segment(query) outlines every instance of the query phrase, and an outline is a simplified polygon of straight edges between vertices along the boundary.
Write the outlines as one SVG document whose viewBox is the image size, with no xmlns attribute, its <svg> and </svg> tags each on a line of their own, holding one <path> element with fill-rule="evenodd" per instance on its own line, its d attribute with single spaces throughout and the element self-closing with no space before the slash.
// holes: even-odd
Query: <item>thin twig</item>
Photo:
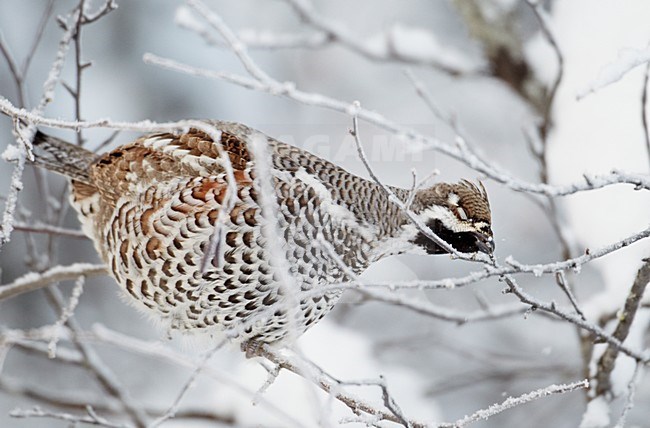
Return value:
<svg viewBox="0 0 650 428">
<path fill-rule="evenodd" d="M 246 46 L 241 42 L 233 31 L 223 22 L 222 18 L 211 10 L 200 0 L 186 0 L 187 5 L 194 9 L 215 29 L 219 32 L 233 52 L 235 53 L 248 73 L 257 80 L 264 83 L 269 83 L 273 81 L 250 57 L 247 52 Z"/>
<path fill-rule="evenodd" d="M 2 32 L 0 30 L 0 52 L 4 58 L 9 68 L 10 74 L 14 81 L 17 91 L 18 101 L 19 105 L 24 106 L 26 101 L 24 92 L 23 87 L 23 75 L 19 70 L 18 65 L 13 56 L 10 52 L 8 47 L 4 39 Z"/>
<path fill-rule="evenodd" d="M 649 164 L 650 166 L 650 131 L 648 127 L 647 107 L 648 91 L 648 81 L 650 77 L 650 61 L 646 65 L 644 74 L 643 83 L 641 103 L 641 111 L 643 130 L 644 137 Z"/>
<path fill-rule="evenodd" d="M 21 71 L 21 75 L 24 79 L 27 74 L 32 61 L 35 55 L 37 49 L 43 36 L 48 22 L 52 14 L 54 4 L 54 0 L 49 0 L 45 7 L 38 26 L 37 31 L 31 46 L 24 60 L 23 65 Z"/>
<path fill-rule="evenodd" d="M 557 92 L 562 81 L 564 73 L 564 58 L 562 52 L 554 35 L 550 29 L 550 25 L 548 19 L 539 2 L 532 0 L 526 0 L 527 4 L 531 7 L 538 21 L 541 30 L 544 36 L 551 47 L 556 57 L 558 64 L 557 72 L 554 80 L 548 93 L 543 107 L 542 118 L 542 122 L 539 129 L 542 140 L 546 140 L 550 128 L 552 123 L 551 116 L 551 112 Z"/>
<path fill-rule="evenodd" d="M 572 291 L 568 285 L 566 275 L 564 271 L 557 271 L 556 274 L 556 282 L 564 292 L 568 298 L 571 304 L 578 315 L 580 315 L 583 320 L 587 320 L 577 301 Z"/>
<path fill-rule="evenodd" d="M 84 332 L 74 316 L 69 316 L 66 322 L 72 333 L 72 341 L 84 359 L 84 367 L 91 373 L 106 392 L 117 399 L 120 403 L 124 412 L 130 416 L 136 427 L 141 428 L 146 427 L 148 418 L 141 407 L 136 406 L 135 401 L 130 394 L 121 384 L 112 371 L 104 363 L 99 356 L 91 346 L 80 340 L 80 336 Z M 55 285 L 45 290 L 48 299 L 52 305 L 58 312 L 61 317 L 65 310 L 65 303 L 62 294 Z"/>
<path fill-rule="evenodd" d="M 424 235 L 437 245 L 443 249 L 448 253 L 462 259 L 474 259 L 470 256 L 464 255 L 451 246 L 451 245 L 439 237 L 420 219 L 411 211 L 406 209 L 405 203 L 398 198 L 391 189 L 387 186 L 379 179 L 370 165 L 366 155 L 359 135 L 358 120 L 357 115 L 353 113 L 352 122 L 353 120 L 353 127 L 350 131 L 356 145 L 358 155 L 370 177 L 388 197 L 390 202 L 396 205 L 409 219 L 417 228 Z M 356 101 L 353 106 L 358 109 L 361 105 Z"/>
<path fill-rule="evenodd" d="M 627 416 L 634 406 L 635 402 L 636 393 L 637 385 L 640 381 L 643 375 L 643 364 L 637 363 L 634 371 L 628 383 L 626 396 L 625 403 L 620 416 L 614 428 L 624 428 L 626 422 Z"/>
<path fill-rule="evenodd" d="M 77 16 L 76 22 L 74 23 L 75 29 L 73 37 L 75 56 L 75 89 L 70 91 L 74 101 L 74 116 L 77 121 L 81 121 L 81 87 L 83 70 L 85 69 L 88 64 L 82 64 L 81 55 L 81 47 L 82 39 L 81 37 L 84 13 L 85 13 L 85 0 L 80 0 L 78 7 L 80 12 Z M 77 145 L 82 146 L 84 142 L 82 133 L 82 129 L 78 129 L 76 135 L 77 141 Z"/>
<path fill-rule="evenodd" d="M 179 409 L 180 403 L 187 392 L 196 382 L 198 376 L 218 350 L 222 348 L 226 341 L 221 341 L 218 345 L 208 352 L 204 356 L 194 370 L 192 374 L 182 387 L 173 403 L 164 414 L 150 424 L 147 428 L 154 428 L 159 426 L 166 421 L 175 417 Z"/>
</svg>

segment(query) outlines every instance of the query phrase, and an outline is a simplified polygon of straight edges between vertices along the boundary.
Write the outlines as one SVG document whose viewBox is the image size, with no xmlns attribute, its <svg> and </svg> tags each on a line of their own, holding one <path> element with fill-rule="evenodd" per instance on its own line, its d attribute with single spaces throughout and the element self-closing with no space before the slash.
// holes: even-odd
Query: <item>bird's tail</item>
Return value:
<svg viewBox="0 0 650 428">
<path fill-rule="evenodd" d="M 89 175 L 90 166 L 99 158 L 96 154 L 83 148 L 60 139 L 37 131 L 34 137 L 33 142 L 34 165 L 56 172 L 77 181 L 92 185 L 92 181 Z"/>
</svg>

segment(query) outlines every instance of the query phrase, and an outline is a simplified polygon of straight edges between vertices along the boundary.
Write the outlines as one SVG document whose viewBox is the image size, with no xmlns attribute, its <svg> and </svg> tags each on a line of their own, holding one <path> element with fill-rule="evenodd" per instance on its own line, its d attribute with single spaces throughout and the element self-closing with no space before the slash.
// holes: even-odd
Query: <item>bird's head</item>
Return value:
<svg viewBox="0 0 650 428">
<path fill-rule="evenodd" d="M 487 194 L 481 182 L 477 185 L 465 179 L 456 184 L 440 183 L 426 189 L 419 190 L 413 202 L 412 209 L 431 231 L 458 251 L 466 253 L 482 252 L 490 255 L 494 249 L 493 233 L 491 227 L 491 213 Z M 410 242 L 430 254 L 442 254 L 447 252 L 418 230 Z"/>
</svg>

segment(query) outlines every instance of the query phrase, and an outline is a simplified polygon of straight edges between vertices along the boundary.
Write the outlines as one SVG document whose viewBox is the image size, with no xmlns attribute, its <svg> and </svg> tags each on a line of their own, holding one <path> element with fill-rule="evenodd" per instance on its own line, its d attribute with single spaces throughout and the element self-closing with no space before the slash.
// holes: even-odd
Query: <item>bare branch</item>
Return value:
<svg viewBox="0 0 650 428">
<path fill-rule="evenodd" d="M 221 341 L 220 343 L 207 353 L 201 360 L 186 383 L 184 384 L 173 403 L 165 413 L 149 425 L 148 428 L 154 428 L 162 424 L 166 421 L 175 417 L 179 409 L 180 403 L 182 399 L 190 388 L 195 384 L 199 375 L 217 351 L 222 348 L 226 341 Z"/>
<path fill-rule="evenodd" d="M 21 75 L 24 79 L 28 71 L 32 61 L 35 55 L 36 50 L 42 39 L 47 24 L 52 14 L 54 4 L 54 0 L 48 0 L 48 1 L 41 17 L 36 34 L 27 55 L 24 60 L 23 66 L 21 70 Z M 21 105 L 25 105 L 24 103 Z"/>
<path fill-rule="evenodd" d="M 0 32 L 0 52 L 4 58 L 9 68 L 10 73 L 13 79 L 18 92 L 18 101 L 20 105 L 25 105 L 25 95 L 22 89 L 22 85 L 23 77 L 22 73 L 18 70 L 18 65 L 13 56 L 10 52 L 8 47 L 4 39 L 2 32 Z"/>
<path fill-rule="evenodd" d="M 113 373 L 104 363 L 92 347 L 79 339 L 80 336 L 83 332 L 81 327 L 73 316 L 69 316 L 66 322 L 72 333 L 72 340 L 75 346 L 82 356 L 84 361 L 84 367 L 91 373 L 106 392 L 117 399 L 120 403 L 124 412 L 130 417 L 138 428 L 144 428 L 147 424 L 147 416 L 142 408 L 136 406 L 135 401 L 121 384 Z M 61 293 L 55 285 L 46 289 L 46 294 L 53 307 L 58 311 L 61 317 L 65 312 L 65 303 Z"/>
<path fill-rule="evenodd" d="M 647 63 L 645 69 L 642 92 L 641 103 L 641 113 L 643 129 L 643 132 L 649 163 L 650 166 L 650 131 L 648 127 L 647 107 L 648 91 L 648 81 L 650 78 L 650 63 Z"/>
<path fill-rule="evenodd" d="M 527 2 L 535 14 L 540 26 L 542 32 L 548 42 L 552 48 L 558 62 L 558 68 L 556 76 L 546 97 L 545 104 L 542 113 L 542 122 L 539 128 L 541 138 L 545 141 L 548 135 L 548 132 L 551 126 L 551 112 L 555 97 L 563 77 L 564 71 L 564 60 L 562 52 L 555 37 L 550 29 L 549 19 L 539 3 L 533 0 L 527 0 Z"/>
<path fill-rule="evenodd" d="M 647 286 L 650 282 L 650 259 L 645 259 L 642 266 L 638 271 L 622 310 L 618 317 L 619 321 L 612 335 L 615 338 L 622 343 L 626 340 Z M 613 371 L 619 351 L 620 350 L 610 344 L 598 361 L 597 367 L 597 371 L 594 377 L 595 385 L 595 397 L 603 395 L 612 395 L 611 372 Z"/>
</svg>

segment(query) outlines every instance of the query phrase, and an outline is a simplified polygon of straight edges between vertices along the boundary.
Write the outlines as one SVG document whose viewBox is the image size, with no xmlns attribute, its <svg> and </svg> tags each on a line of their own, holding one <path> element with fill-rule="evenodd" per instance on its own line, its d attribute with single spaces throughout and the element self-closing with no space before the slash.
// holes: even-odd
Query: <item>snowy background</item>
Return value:
<svg viewBox="0 0 650 428">
<path fill-rule="evenodd" d="M 575 326 L 535 313 L 459 326 L 349 294 L 328 317 L 298 340 L 304 354 L 335 378 L 348 381 L 384 377 L 404 413 L 417 420 L 452 421 L 505 399 L 556 383 L 576 382 L 588 376 Z M 209 69 L 245 73 L 240 63 L 228 49 L 208 46 L 194 33 L 176 25 L 182 1 L 121 1 L 117 10 L 83 30 L 83 59 L 93 63 L 83 74 L 82 118 L 91 119 L 174 121 L 189 118 L 211 118 L 241 122 L 277 138 L 308 149 L 360 175 L 366 175 L 347 131 L 352 124 L 349 116 L 217 81 L 183 75 L 143 63 L 143 54 L 148 52 Z M 649 166 L 640 116 L 645 66 L 636 67 L 619 81 L 577 100 L 577 95 L 599 80 L 600 71 L 626 49 L 644 50 L 650 40 L 650 3 L 643 1 L 576 1 L 551 3 L 548 20 L 564 56 L 564 77 L 553 106 L 547 159 L 551 184 L 580 182 L 584 173 L 605 174 L 613 169 L 648 174 Z M 404 72 L 403 61 L 374 61 L 336 43 L 321 48 L 251 49 L 252 58 L 276 80 L 296 82 L 297 88 L 360 104 L 421 132 L 450 142 L 455 132 L 429 110 Z M 409 60 L 438 60 L 470 71 L 486 65 L 481 46 L 472 36 L 456 7 L 461 1 L 315 1 L 316 11 L 345 27 L 359 43 L 380 54 L 390 47 Z M 206 409 L 233 417 L 236 426 L 334 426 L 351 412 L 303 379 L 286 372 L 252 405 L 254 393 L 266 380 L 266 372 L 234 348 L 221 349 L 209 364 L 212 376 L 202 375 L 181 403 L 181 408 Z M 539 167 L 525 139 L 539 117 L 532 107 L 501 80 L 477 75 L 454 77 L 426 65 L 407 65 L 423 83 L 444 115 L 452 115 L 465 137 L 491 161 L 525 181 L 539 182 Z M 15 390 L 19 386 L 94 402 L 102 400 L 101 390 L 81 369 L 20 348 L 6 353 L 0 340 L 0 427 L 68 426 L 62 421 L 10 418 L 9 410 L 52 406 Z M 647 193 L 624 184 L 557 199 L 563 226 L 575 240 L 578 255 L 614 242 L 649 227 L 650 202 Z M 546 214 L 526 195 L 486 179 L 492 207 L 497 258 L 512 256 L 525 263 L 545 263 L 563 259 L 562 248 Z M 138 404 L 165 411 L 193 371 L 164 359 L 100 342 L 95 348 Z M 85 329 L 97 324 L 144 341 L 158 342 L 178 355 L 198 357 L 206 345 L 169 339 L 118 297 L 119 290 L 108 277 L 89 277 L 74 315 Z M 570 274 L 585 314 L 592 322 L 621 308 L 643 258 L 650 256 L 650 245 L 647 239 L 586 265 L 578 275 Z M 397 137 L 363 122 L 360 129 L 373 167 L 387 184 L 409 187 L 413 168 L 421 178 L 439 169 L 437 180 L 477 179 L 481 174 L 435 151 L 408 151 Z M 273 43 L 278 34 L 315 34 L 284 1 L 208 1 L 209 5 L 246 39 L 261 35 Z M 587 404 L 584 390 L 534 401 L 473 425 L 479 427 L 578 427 Z M 505 15 L 522 37 L 525 58 L 539 81 L 550 86 L 558 64 L 526 2 L 491 0 L 489 14 Z M 370 281 L 429 279 L 463 276 L 477 267 L 448 257 L 404 256 L 383 260 L 363 275 Z M 461 289 L 413 291 L 407 294 L 453 310 L 479 310 L 483 301 L 495 306 L 518 302 L 495 277 Z M 0 4 L 0 33 L 20 62 L 28 50 L 45 3 L 39 0 L 3 0 Z M 40 290 L 0 303 L 0 330 L 29 329 L 51 324 L 57 319 Z M 51 19 L 27 77 L 28 105 L 37 103 L 62 32 Z M 29 240 L 18 230 L 0 252 L 1 284 L 6 284 L 29 271 L 24 262 Z M 63 237 L 56 242 L 56 263 L 99 262 L 89 241 Z M 569 307 L 553 276 L 521 275 L 519 284 L 530 294 Z M 650 381 L 639 381 L 635 407 L 628 416 L 628 426 L 650 426 Z M 37 219 L 42 208 L 33 171 L 27 167 L 20 202 Z M 73 100 L 60 85 L 45 117 L 73 119 Z M 633 349 L 647 348 L 648 308 L 638 315 L 627 343 Z M 634 366 L 632 359 L 621 357 L 614 374 L 614 392 L 624 394 Z M 18 96 L 5 61 L 0 61 L 0 95 L 15 103 Z M 11 120 L 0 115 L 0 150 L 13 141 Z M 11 164 L 0 163 L 0 195 L 8 192 Z M 112 130 L 85 130 L 90 147 L 97 146 Z M 380 389 L 366 386 L 350 390 L 381 404 Z M 55 195 L 64 190 L 64 179 L 46 175 Z M 68 13 L 77 2 L 57 1 L 54 14 Z M 64 81 L 74 81 L 75 71 L 70 58 L 63 73 Z M 130 141 L 137 133 L 121 132 L 112 146 Z M 621 399 L 612 404 L 612 421 L 616 420 L 623 404 Z M 64 226 L 77 229 L 77 221 L 70 211 Z M 51 129 L 51 133 L 73 139 L 73 133 Z M 179 20 L 192 22 L 183 8 Z M 185 420 L 164 426 L 191 426 Z M 192 426 L 215 426 L 197 419 Z"/>
</svg>

